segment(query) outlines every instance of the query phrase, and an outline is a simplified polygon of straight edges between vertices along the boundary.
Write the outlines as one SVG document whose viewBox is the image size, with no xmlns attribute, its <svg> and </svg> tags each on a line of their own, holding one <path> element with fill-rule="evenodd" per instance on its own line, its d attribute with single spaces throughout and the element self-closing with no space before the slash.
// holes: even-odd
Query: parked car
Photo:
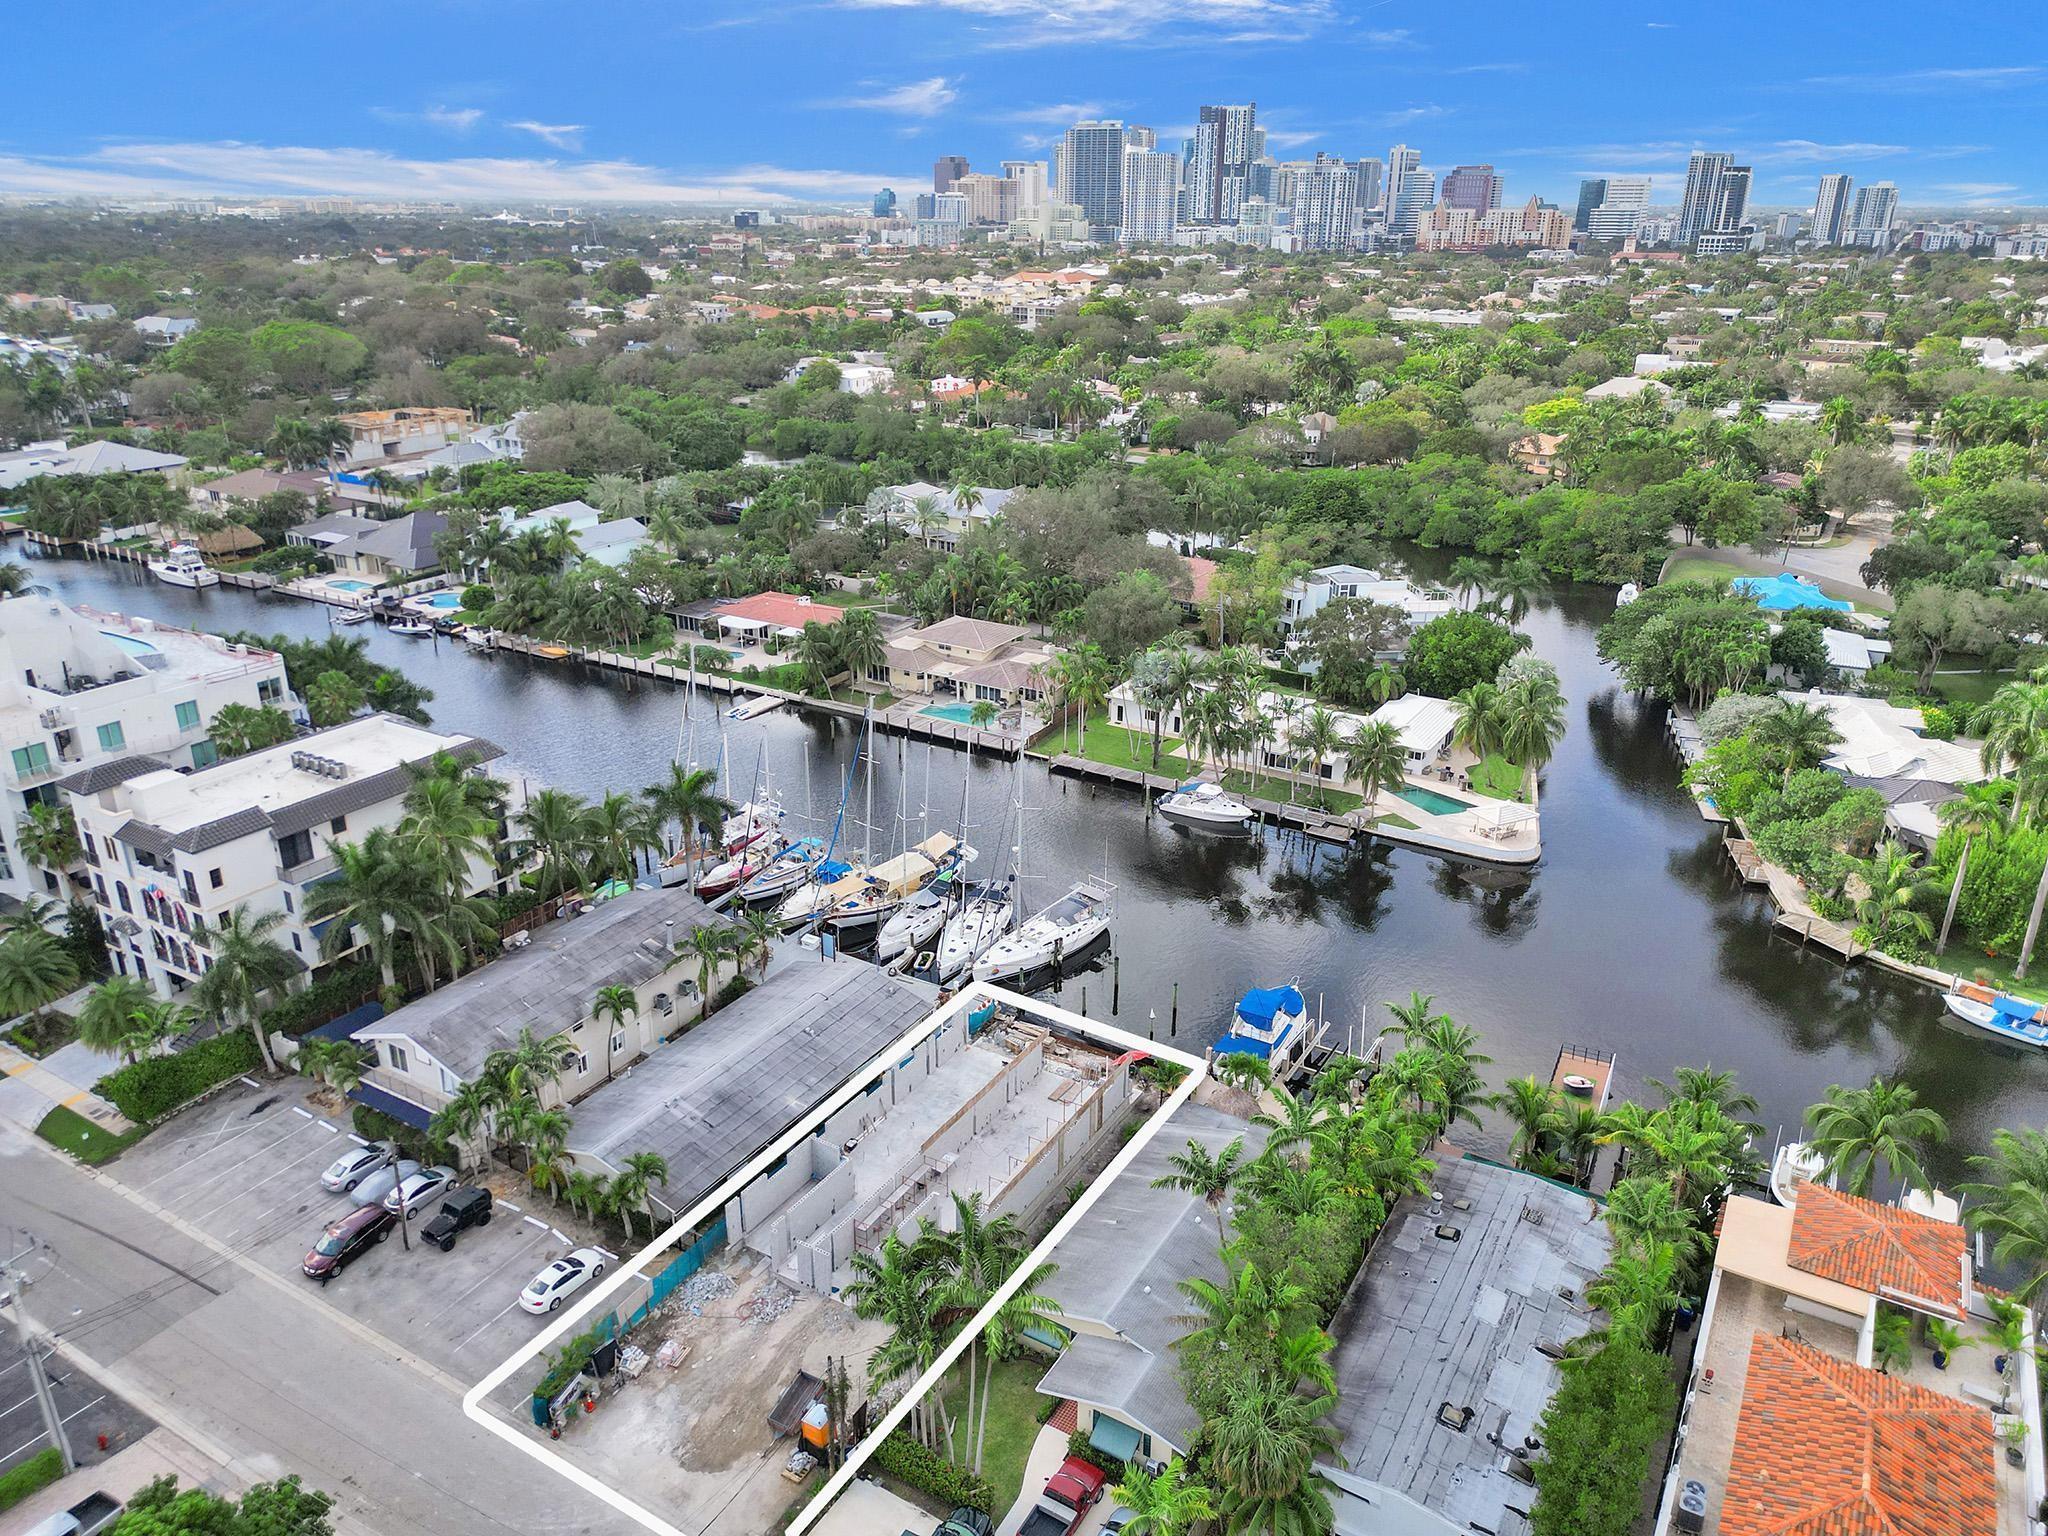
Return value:
<svg viewBox="0 0 2048 1536">
<path fill-rule="evenodd" d="M 438 1165 L 408 1174 L 383 1200 L 384 1207 L 394 1213 L 402 1213 L 409 1220 L 428 1207 L 432 1201 L 453 1186 L 457 1177 L 455 1169 L 446 1165 Z"/>
<path fill-rule="evenodd" d="M 351 1198 L 359 1205 L 381 1205 L 400 1180 L 419 1172 L 422 1166 L 415 1160 L 402 1158 L 394 1165 L 389 1164 L 365 1176 L 351 1192 Z"/>
<path fill-rule="evenodd" d="M 352 1192 L 364 1178 L 384 1164 L 394 1149 L 388 1142 L 372 1142 L 352 1149 L 335 1160 L 320 1177 L 323 1187 L 332 1192 Z"/>
<path fill-rule="evenodd" d="M 977 1508 L 963 1506 L 955 1509 L 933 1532 L 933 1536 L 993 1536 L 994 1523 L 987 1513 Z"/>
<path fill-rule="evenodd" d="M 458 1233 L 469 1228 L 489 1224 L 493 1208 L 493 1196 L 488 1188 L 474 1187 L 455 1189 L 447 1192 L 438 1211 L 430 1218 L 421 1231 L 422 1240 L 437 1246 L 444 1252 L 452 1250 Z"/>
<path fill-rule="evenodd" d="M 1106 1479 L 1102 1470 L 1077 1457 L 1068 1456 L 1048 1481 L 1020 1529 L 1017 1536 L 1070 1536 L 1083 1522 L 1088 1512 L 1103 1495 Z"/>
<path fill-rule="evenodd" d="M 556 1261 L 536 1275 L 520 1295 L 520 1305 L 530 1313 L 541 1314 L 556 1310 L 564 1299 L 587 1282 L 605 1273 L 605 1256 L 598 1250 L 586 1247 L 577 1249 L 565 1258 Z"/>
<path fill-rule="evenodd" d="M 1136 1518 L 1136 1512 L 1120 1504 L 1110 1514 L 1102 1528 L 1102 1536 L 1115 1536 L 1124 1531 L 1131 1521 Z"/>
<path fill-rule="evenodd" d="M 397 1223 L 396 1214 L 380 1205 L 365 1205 L 328 1224 L 303 1261 L 302 1269 L 307 1276 L 325 1284 L 371 1245 L 387 1240 Z"/>
<path fill-rule="evenodd" d="M 66 1510 L 49 1516 L 25 1532 L 23 1536 L 93 1536 L 109 1527 L 123 1513 L 125 1506 L 103 1492 L 96 1491 Z"/>
</svg>

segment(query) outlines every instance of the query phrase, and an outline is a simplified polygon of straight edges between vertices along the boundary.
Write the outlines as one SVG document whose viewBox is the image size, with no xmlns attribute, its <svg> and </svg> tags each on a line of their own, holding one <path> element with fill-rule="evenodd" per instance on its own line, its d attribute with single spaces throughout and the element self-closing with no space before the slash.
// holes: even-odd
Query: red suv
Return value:
<svg viewBox="0 0 2048 1536">
<path fill-rule="evenodd" d="M 379 1203 L 360 1207 L 329 1224 L 303 1260 L 303 1274 L 324 1284 L 369 1246 L 387 1240 L 398 1218 Z"/>
</svg>

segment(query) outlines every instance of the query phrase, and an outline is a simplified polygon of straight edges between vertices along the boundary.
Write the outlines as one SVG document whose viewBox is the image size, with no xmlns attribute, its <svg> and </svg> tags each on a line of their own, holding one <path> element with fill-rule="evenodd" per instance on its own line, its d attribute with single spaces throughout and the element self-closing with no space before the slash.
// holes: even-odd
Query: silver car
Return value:
<svg viewBox="0 0 2048 1536">
<path fill-rule="evenodd" d="M 351 1192 L 351 1198 L 358 1206 L 381 1205 L 401 1179 L 408 1178 L 420 1172 L 422 1166 L 416 1160 L 401 1158 L 394 1164 L 387 1164 L 364 1177 Z"/>
<path fill-rule="evenodd" d="M 352 1192 L 365 1177 L 381 1167 L 395 1149 L 387 1142 L 374 1142 L 355 1147 L 335 1160 L 321 1175 L 321 1185 L 331 1192 Z"/>
<path fill-rule="evenodd" d="M 452 1186 L 458 1176 L 454 1169 L 444 1164 L 417 1171 L 401 1180 L 397 1187 L 390 1191 L 383 1200 L 384 1208 L 409 1220 Z"/>
</svg>

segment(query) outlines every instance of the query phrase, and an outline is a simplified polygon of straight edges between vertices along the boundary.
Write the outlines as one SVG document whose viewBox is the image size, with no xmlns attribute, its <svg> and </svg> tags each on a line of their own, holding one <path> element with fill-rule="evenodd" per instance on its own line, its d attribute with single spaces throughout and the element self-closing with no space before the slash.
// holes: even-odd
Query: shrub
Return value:
<svg viewBox="0 0 2048 1536">
<path fill-rule="evenodd" d="M 1923 709 L 1923 734 L 1926 738 L 1941 741 L 1953 740 L 1957 731 L 1955 717 L 1945 707 L 1931 706 Z"/>
<path fill-rule="evenodd" d="M 588 1363 L 593 1353 L 606 1342 L 608 1335 L 604 1328 L 600 1325 L 568 1339 L 552 1358 L 547 1371 L 532 1390 L 535 1397 L 551 1401 Z"/>
<path fill-rule="evenodd" d="M 462 608 L 475 612 L 482 612 L 490 608 L 497 601 L 494 589 L 487 584 L 478 583 L 465 587 L 462 593 Z"/>
<path fill-rule="evenodd" d="M 0 1475 L 0 1512 L 10 1508 L 57 1481 L 65 1474 L 61 1453 L 54 1447 L 49 1447 Z"/>
<path fill-rule="evenodd" d="M 912 1487 L 933 1496 L 942 1505 L 949 1508 L 967 1506 L 988 1509 L 994 1504 L 993 1490 L 983 1478 L 943 1458 L 898 1429 L 886 1437 L 877 1448 L 874 1459 L 878 1468 Z"/>
<path fill-rule="evenodd" d="M 365 961 L 337 969 L 333 974 L 289 996 L 260 1016 L 263 1028 L 296 1039 L 337 1018 L 377 995 L 379 978 L 375 966 Z"/>
<path fill-rule="evenodd" d="M 369 1141 L 391 1141 L 399 1147 L 401 1155 L 428 1164 L 443 1164 L 460 1168 L 460 1161 L 456 1148 L 450 1143 L 433 1139 L 430 1135 L 368 1106 L 359 1104 L 353 1109 L 351 1120 L 356 1134 Z"/>
<path fill-rule="evenodd" d="M 1535 1468 L 1538 1496 L 1530 1521 L 1536 1536 L 1626 1536 L 1640 1516 L 1652 1451 L 1667 1431 L 1674 1392 L 1666 1359 L 1632 1345 L 1611 1345 L 1595 1355 L 1566 1364 L 1559 1389 L 1539 1420 L 1537 1434 L 1545 1450 Z"/>
<path fill-rule="evenodd" d="M 719 990 L 713 999 L 713 1011 L 723 1008 L 752 989 L 754 982 L 743 974 L 734 974 Z"/>
<path fill-rule="evenodd" d="M 209 1089 L 233 1077 L 255 1070 L 261 1059 L 256 1040 L 245 1030 L 237 1029 L 169 1056 L 146 1058 L 112 1072 L 98 1081 L 94 1090 L 137 1124 L 153 1121 Z"/>
<path fill-rule="evenodd" d="M 1068 1437 L 1067 1454 L 1100 1469 L 1104 1474 L 1109 1485 L 1113 1486 L 1121 1482 L 1126 1474 L 1127 1464 L 1122 1460 L 1109 1456 L 1091 1444 L 1088 1432 L 1077 1428 Z"/>
</svg>

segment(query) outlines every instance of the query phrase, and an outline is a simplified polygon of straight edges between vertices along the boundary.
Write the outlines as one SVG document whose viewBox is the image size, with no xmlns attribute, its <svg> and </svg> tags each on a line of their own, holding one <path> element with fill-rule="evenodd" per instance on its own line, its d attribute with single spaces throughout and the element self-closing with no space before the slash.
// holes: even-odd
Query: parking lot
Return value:
<svg viewBox="0 0 2048 1536">
<path fill-rule="evenodd" d="M 545 1328 L 549 1321 L 519 1308 L 518 1293 L 541 1268 L 593 1238 L 540 1196 L 513 1188 L 502 1176 L 491 1181 L 501 1195 L 490 1223 L 461 1233 L 451 1253 L 421 1244 L 415 1236 L 439 1201 L 414 1216 L 411 1251 L 397 1234 L 357 1256 L 325 1287 L 301 1276 L 300 1263 L 326 1223 L 354 1209 L 350 1196 L 326 1191 L 318 1180 L 327 1166 L 357 1141 L 347 1123 L 307 1105 L 308 1084 L 291 1078 L 265 1087 L 244 1082 L 178 1118 L 122 1155 L 107 1171 L 120 1183 L 155 1202 L 256 1264 L 305 1287 L 308 1293 L 466 1384 L 481 1377 Z"/>
</svg>

